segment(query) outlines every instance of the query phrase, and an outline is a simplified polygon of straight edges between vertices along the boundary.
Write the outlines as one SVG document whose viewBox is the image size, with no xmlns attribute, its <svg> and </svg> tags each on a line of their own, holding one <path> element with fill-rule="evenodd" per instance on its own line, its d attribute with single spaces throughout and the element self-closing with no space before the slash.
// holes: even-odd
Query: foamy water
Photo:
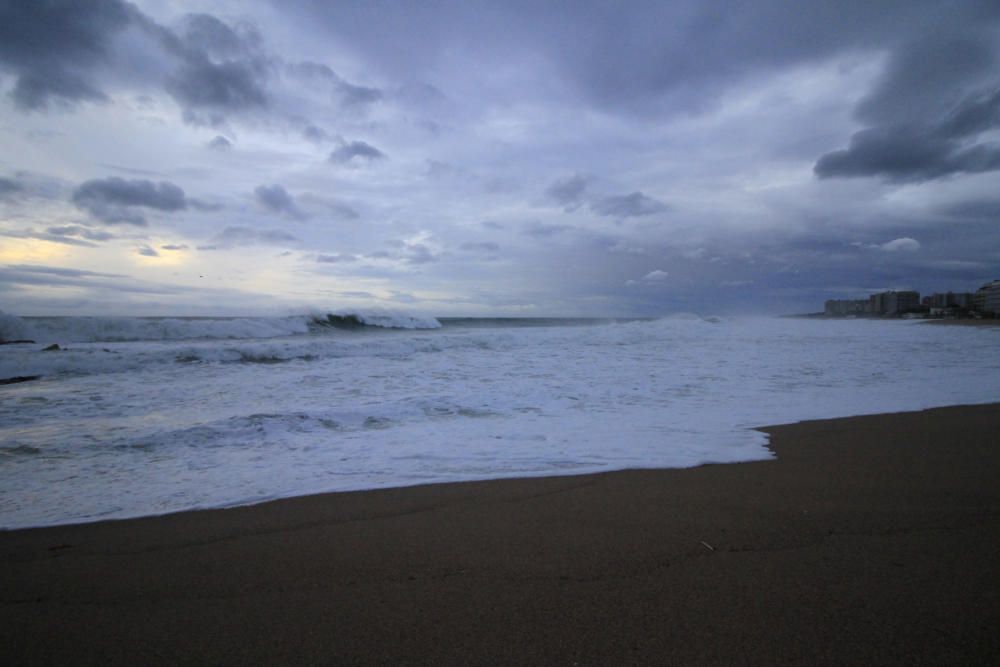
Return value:
<svg viewBox="0 0 1000 667">
<path fill-rule="evenodd" d="M 8 528 L 133 516 L 246 503 L 306 493 L 500 477 L 566 474 L 636 467 L 678 467 L 769 458 L 765 436 L 752 427 L 793 421 L 1000 400 L 1000 330 L 933 326 L 897 321 L 831 321 L 748 319 L 709 321 L 694 317 L 570 326 L 515 326 L 503 321 L 444 322 L 382 313 L 359 318 L 355 323 L 380 325 L 344 330 L 313 315 L 287 318 L 168 320 L 0 317 L 0 337 L 37 339 L 34 345 L 0 346 L 0 377 L 42 375 L 40 380 L 0 387 L 0 526 Z M 39 352 L 49 341 L 65 345 L 68 351 Z"/>
</svg>

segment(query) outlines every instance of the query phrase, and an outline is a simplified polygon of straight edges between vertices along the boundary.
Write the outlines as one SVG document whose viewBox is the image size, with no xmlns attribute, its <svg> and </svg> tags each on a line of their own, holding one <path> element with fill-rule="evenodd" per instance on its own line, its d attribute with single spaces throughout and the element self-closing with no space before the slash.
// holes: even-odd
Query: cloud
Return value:
<svg viewBox="0 0 1000 667">
<path fill-rule="evenodd" d="M 137 252 L 140 255 L 150 257 L 159 257 L 159 253 L 149 245 L 142 245 L 138 247 Z"/>
<path fill-rule="evenodd" d="M 289 75 L 312 84 L 321 83 L 328 87 L 339 100 L 340 106 L 344 109 L 350 111 L 364 111 L 372 105 L 383 100 L 384 96 L 383 92 L 376 88 L 353 84 L 343 79 L 327 65 L 309 61 L 285 64 L 284 71 Z"/>
<path fill-rule="evenodd" d="M 22 2 L 11 0 L 0 6 L 0 64 L 15 75 L 15 83 L 11 95 L 16 107 L 26 111 L 42 110 L 55 101 L 69 105 L 82 101 L 95 101 L 107 99 L 94 80 L 93 71 L 108 60 L 110 37 L 124 29 L 130 22 L 132 10 L 130 6 L 116 0 L 82 0 L 78 2 Z"/>
<path fill-rule="evenodd" d="M 869 126 L 851 136 L 848 148 L 824 154 L 815 164 L 814 173 L 821 178 L 842 177 L 878 177 L 889 182 L 920 182 L 965 173 L 982 173 L 1000 169 L 1000 144 L 989 140 L 989 133 L 1000 128 L 1000 79 L 997 75 L 998 57 L 996 40 L 970 26 L 959 32 L 935 31 L 906 42 L 891 53 L 886 69 L 874 89 L 856 106 L 855 115 Z"/>
<path fill-rule="evenodd" d="M 116 238 L 110 233 L 86 228 L 79 225 L 67 225 L 65 226 L 52 226 L 47 228 L 47 233 L 57 236 L 64 236 L 81 237 L 93 241 L 106 241 Z"/>
<path fill-rule="evenodd" d="M 572 211 L 579 207 L 583 196 L 588 185 L 587 179 L 579 173 L 564 179 L 558 180 L 549 186 L 546 191 L 546 195 L 558 204 L 564 207 L 568 211 Z"/>
<path fill-rule="evenodd" d="M 626 281 L 625 286 L 633 286 L 643 284 L 647 285 L 661 283 L 665 281 L 669 277 L 669 273 L 658 268 L 647 273 L 641 278 L 637 280 L 631 279 Z"/>
<path fill-rule="evenodd" d="M 491 253 L 499 251 L 500 247 L 496 242 L 465 242 L 460 245 L 460 249 L 465 251 L 479 253 Z"/>
<path fill-rule="evenodd" d="M 182 189 L 169 182 L 154 183 L 147 180 L 127 180 L 115 177 L 105 179 L 95 179 L 84 182 L 73 192 L 72 201 L 77 207 L 87 212 L 93 217 L 109 224 L 130 224 L 144 227 L 147 223 L 146 218 L 136 209 L 151 209 L 168 213 L 184 210 L 189 204 Z"/>
<path fill-rule="evenodd" d="M 39 232 L 33 229 L 27 229 L 23 230 L 0 230 L 0 236 L 11 238 L 34 239 L 74 246 L 85 247 L 98 247 L 98 244 L 70 236 L 63 235 L 46 232 Z"/>
<path fill-rule="evenodd" d="M 281 185 L 275 184 L 270 186 L 261 185 L 256 188 L 254 192 L 257 201 L 266 209 L 272 212 L 284 215 L 296 219 L 301 219 L 305 217 L 302 211 L 299 209 L 294 200 Z"/>
<path fill-rule="evenodd" d="M 557 224 L 552 224 L 536 222 L 532 222 L 522 226 L 522 233 L 537 238 L 548 238 L 568 231 L 573 229 L 571 225 Z"/>
<path fill-rule="evenodd" d="M 222 135 L 218 135 L 206 144 L 208 148 L 219 151 L 226 151 L 232 148 L 233 145 L 231 141 Z"/>
<path fill-rule="evenodd" d="M 363 141 L 357 140 L 346 142 L 341 140 L 341 145 L 330 153 L 329 160 L 334 163 L 341 164 L 354 164 L 360 161 L 370 162 L 387 158 L 385 154 L 373 146 Z"/>
<path fill-rule="evenodd" d="M 0 200 L 12 198 L 19 194 L 23 191 L 23 187 L 18 182 L 11 179 L 4 178 L 0 178 Z"/>
<path fill-rule="evenodd" d="M 9 265 L 5 268 L 21 272 L 37 274 L 45 274 L 66 277 L 93 277 L 116 278 L 124 278 L 128 276 L 122 274 L 104 273 L 85 270 L 41 265 L 25 264 L 17 264 L 13 265 Z"/>
<path fill-rule="evenodd" d="M 889 252 L 915 252 L 921 248 L 921 244 L 915 239 L 907 237 L 898 238 L 880 245 L 879 248 L 884 251 Z"/>
<path fill-rule="evenodd" d="M 667 210 L 666 204 L 647 196 L 639 191 L 626 195 L 612 196 L 602 199 L 591 204 L 591 210 L 602 216 L 623 218 L 628 217 L 638 217 L 650 215 Z"/>
<path fill-rule="evenodd" d="M 316 257 L 316 261 L 319 263 L 352 263 L 358 261 L 359 258 L 355 255 L 343 253 L 338 253 L 334 254 L 321 254 Z"/>
<path fill-rule="evenodd" d="M 290 243 L 298 243 L 299 239 L 289 233 L 279 229 L 259 230 L 244 226 L 229 226 L 213 238 L 211 244 L 197 247 L 201 250 L 214 250 L 257 245 L 286 245 Z"/>
<path fill-rule="evenodd" d="M 187 250 L 189 247 L 185 244 L 168 244 L 164 245 L 161 245 L 161 249 L 169 251 L 180 251 Z"/>
</svg>

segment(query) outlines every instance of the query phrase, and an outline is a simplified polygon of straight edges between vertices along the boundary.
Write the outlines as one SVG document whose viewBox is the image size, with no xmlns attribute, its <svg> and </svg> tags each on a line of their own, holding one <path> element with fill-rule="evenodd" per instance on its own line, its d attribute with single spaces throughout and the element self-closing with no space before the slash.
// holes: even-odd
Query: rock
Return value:
<svg viewBox="0 0 1000 667">
<path fill-rule="evenodd" d="M 54 343 L 42 349 L 42 351 L 60 351 L 62 348 L 57 344 Z"/>
<path fill-rule="evenodd" d="M 0 340 L 0 345 L 26 344 L 35 344 L 35 340 L 21 339 L 15 340 Z"/>
</svg>

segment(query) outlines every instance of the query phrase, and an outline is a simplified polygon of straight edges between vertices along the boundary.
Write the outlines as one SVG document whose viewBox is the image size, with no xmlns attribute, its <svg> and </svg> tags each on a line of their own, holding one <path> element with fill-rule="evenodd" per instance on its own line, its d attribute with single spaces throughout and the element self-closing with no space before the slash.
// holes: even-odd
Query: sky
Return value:
<svg viewBox="0 0 1000 667">
<path fill-rule="evenodd" d="M 196 0 L 0 0 L 0 310 L 21 315 L 237 315 L 382 308 L 447 316 L 654 316 L 674 312 L 716 314 L 812 312 L 830 298 L 860 298 L 885 289 L 970 291 L 1000 275 L 1000 4 L 994 0 L 923 0 L 571 2 Z"/>
</svg>

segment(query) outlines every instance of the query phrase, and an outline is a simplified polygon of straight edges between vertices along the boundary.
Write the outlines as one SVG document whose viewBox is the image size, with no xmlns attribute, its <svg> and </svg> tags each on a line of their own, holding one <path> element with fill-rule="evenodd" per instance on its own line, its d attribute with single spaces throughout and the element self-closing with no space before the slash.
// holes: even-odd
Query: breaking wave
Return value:
<svg viewBox="0 0 1000 667">
<path fill-rule="evenodd" d="M 353 330 L 369 327 L 388 329 L 432 329 L 442 326 L 435 318 L 394 312 L 377 310 L 360 312 L 317 313 L 279 317 L 211 317 L 18 317 L 0 311 L 0 342 L 27 341 L 38 343 L 61 343 L 160 341 L 174 341 L 194 339 L 253 339 L 285 337 L 328 332 L 332 329 Z"/>
</svg>

